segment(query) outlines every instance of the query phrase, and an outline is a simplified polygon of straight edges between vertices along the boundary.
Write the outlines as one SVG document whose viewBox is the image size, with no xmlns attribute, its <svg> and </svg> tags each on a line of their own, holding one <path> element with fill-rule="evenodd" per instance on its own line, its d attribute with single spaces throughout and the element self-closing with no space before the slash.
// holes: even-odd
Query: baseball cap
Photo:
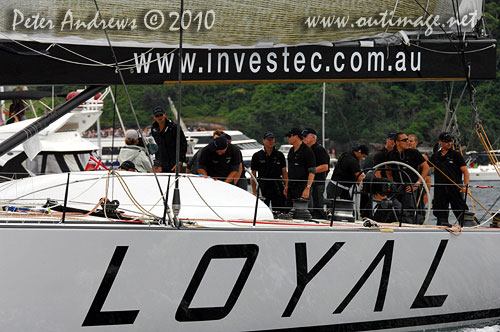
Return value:
<svg viewBox="0 0 500 332">
<path fill-rule="evenodd" d="M 132 161 L 128 160 L 126 161 L 124 161 L 120 166 L 121 169 L 128 170 L 136 170 L 135 165 Z"/>
<path fill-rule="evenodd" d="M 221 136 L 217 138 L 209 145 L 209 146 L 212 151 L 224 150 L 225 149 L 228 147 L 228 143 L 229 143 L 226 137 L 225 136 Z"/>
<path fill-rule="evenodd" d="M 128 129 L 125 134 L 125 138 L 127 138 L 131 140 L 137 140 L 139 136 L 137 131 L 133 129 Z"/>
<path fill-rule="evenodd" d="M 353 150 L 356 151 L 360 151 L 361 154 L 369 155 L 370 150 L 369 149 L 366 145 L 360 144 L 362 145 L 360 145 L 353 147 Z"/>
<path fill-rule="evenodd" d="M 302 132 L 302 136 L 304 137 L 308 135 L 309 134 L 313 134 L 317 136 L 317 135 L 316 131 L 312 128 L 305 128 Z"/>
<path fill-rule="evenodd" d="M 449 142 L 453 141 L 453 137 L 450 133 L 446 132 L 441 132 L 439 136 L 439 140 L 443 142 Z"/>
<path fill-rule="evenodd" d="M 153 164 L 154 162 L 154 166 L 162 166 L 161 161 L 157 159 L 154 159 Z"/>
<path fill-rule="evenodd" d="M 391 139 L 395 139 L 393 138 L 395 137 L 397 133 L 395 131 L 391 131 L 387 134 L 387 138 Z"/>
<path fill-rule="evenodd" d="M 161 114 L 165 114 L 165 112 L 163 108 L 159 106 L 158 106 L 154 108 L 153 111 L 153 115 L 156 116 Z"/>
<path fill-rule="evenodd" d="M 302 138 L 302 133 L 301 129 L 297 128 L 293 128 L 288 131 L 288 133 L 284 136 L 289 137 L 297 135 L 301 138 Z"/>
<path fill-rule="evenodd" d="M 275 136 L 273 132 L 269 131 L 268 131 L 264 133 L 263 138 L 264 139 L 275 138 Z"/>
</svg>

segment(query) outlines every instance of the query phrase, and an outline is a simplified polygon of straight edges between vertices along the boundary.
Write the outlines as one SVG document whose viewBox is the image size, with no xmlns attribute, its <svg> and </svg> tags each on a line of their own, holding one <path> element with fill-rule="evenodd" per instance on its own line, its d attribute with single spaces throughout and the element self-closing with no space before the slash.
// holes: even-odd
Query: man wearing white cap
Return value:
<svg viewBox="0 0 500 332">
<path fill-rule="evenodd" d="M 121 164 L 126 161 L 130 161 L 134 164 L 137 171 L 142 172 L 149 172 L 152 168 L 150 159 L 147 154 L 146 148 L 140 145 L 139 136 L 137 130 L 131 129 L 126 131 L 125 138 L 125 143 L 126 145 L 121 148 L 118 156 L 118 160 Z"/>
</svg>

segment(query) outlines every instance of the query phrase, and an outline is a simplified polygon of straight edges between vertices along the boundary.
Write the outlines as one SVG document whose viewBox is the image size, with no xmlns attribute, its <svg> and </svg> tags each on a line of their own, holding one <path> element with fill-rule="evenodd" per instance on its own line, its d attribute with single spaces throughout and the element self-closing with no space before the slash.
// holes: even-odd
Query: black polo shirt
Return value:
<svg viewBox="0 0 500 332">
<path fill-rule="evenodd" d="M 375 153 L 375 154 L 373 158 L 373 166 L 375 166 L 386 161 L 387 161 L 387 153 L 390 152 L 386 149 L 385 145 L 382 149 Z M 383 178 L 387 178 L 387 176 L 385 171 L 386 170 L 382 169 L 386 167 L 382 166 L 383 167 L 378 169 L 381 171 L 381 175 Z"/>
<path fill-rule="evenodd" d="M 314 180 L 317 181 L 325 181 L 328 173 L 329 167 L 330 158 L 326 150 L 321 146 L 316 143 L 311 146 L 311 148 L 315 156 L 316 163 L 316 167 L 325 164 L 329 165 L 328 166 L 328 170 L 324 172 L 318 173 L 316 173 Z"/>
<path fill-rule="evenodd" d="M 288 178 L 291 180 L 307 180 L 311 168 L 314 169 L 316 165 L 315 157 L 313 152 L 306 144 L 302 143 L 297 151 L 294 151 L 294 147 L 291 148 L 288 154 Z"/>
<path fill-rule="evenodd" d="M 252 156 L 251 165 L 251 170 L 258 172 L 258 178 L 273 179 L 282 179 L 282 169 L 286 167 L 286 161 L 283 153 L 277 150 L 273 146 L 273 150 L 269 156 L 264 148 L 257 152 Z"/>
<path fill-rule="evenodd" d="M 239 170 L 239 166 L 242 161 L 240 152 L 233 144 L 229 144 L 227 149 L 225 153 L 219 156 L 215 151 L 212 151 L 208 145 L 202 149 L 200 153 L 199 164 L 199 169 L 203 169 L 206 170 L 208 176 L 209 176 L 223 180 L 225 180 L 231 172 Z"/>
<path fill-rule="evenodd" d="M 359 159 L 355 155 L 353 151 L 343 153 L 341 156 L 340 156 L 334 169 L 332 176 L 332 180 L 337 182 L 346 187 L 351 187 L 357 178 L 355 174 L 361 171 Z"/>
<path fill-rule="evenodd" d="M 462 183 L 462 173 L 460 167 L 466 166 L 465 160 L 462 155 L 458 152 L 454 150 L 450 150 L 444 155 L 442 155 L 441 151 L 437 151 L 431 156 L 430 161 L 435 165 L 456 183 Z M 436 170 L 434 173 L 434 179 L 435 183 L 444 184 L 452 184 L 440 171 Z"/>
<path fill-rule="evenodd" d="M 418 171 L 419 165 L 426 161 L 418 150 L 414 149 L 406 149 L 400 154 L 395 147 L 393 150 L 387 153 L 387 161 L 397 161 L 405 163 L 413 168 Z M 398 165 L 389 165 L 390 168 L 396 168 L 397 170 L 392 171 L 393 181 L 403 183 L 408 183 L 409 179 L 402 173 L 403 169 L 409 176 L 412 183 L 416 183 L 418 180 L 418 176 L 413 172 L 407 169 L 406 167 Z"/>
</svg>

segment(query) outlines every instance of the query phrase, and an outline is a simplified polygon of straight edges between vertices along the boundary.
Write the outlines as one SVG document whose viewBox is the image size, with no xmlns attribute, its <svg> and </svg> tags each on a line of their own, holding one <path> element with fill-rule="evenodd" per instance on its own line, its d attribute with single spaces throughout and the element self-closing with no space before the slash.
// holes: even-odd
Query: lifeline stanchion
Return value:
<svg viewBox="0 0 500 332">
<path fill-rule="evenodd" d="M 67 206 L 67 202 L 69 189 L 69 185 L 70 173 L 68 173 L 66 186 L 64 202 L 63 211 L 61 222 L 62 223 L 66 222 L 65 221 L 65 218 Z"/>
<path fill-rule="evenodd" d="M 257 226 L 256 225 L 257 212 L 258 208 L 259 196 L 259 184 L 257 181 L 256 195 L 256 199 L 254 215 L 253 222 L 253 227 Z"/>
<path fill-rule="evenodd" d="M 167 225 L 166 220 L 166 218 L 167 212 L 170 216 L 170 210 L 168 205 L 168 201 L 170 186 L 170 176 L 169 174 L 168 179 L 166 195 L 164 199 L 164 208 L 162 220 L 163 220 L 164 225 Z"/>
</svg>

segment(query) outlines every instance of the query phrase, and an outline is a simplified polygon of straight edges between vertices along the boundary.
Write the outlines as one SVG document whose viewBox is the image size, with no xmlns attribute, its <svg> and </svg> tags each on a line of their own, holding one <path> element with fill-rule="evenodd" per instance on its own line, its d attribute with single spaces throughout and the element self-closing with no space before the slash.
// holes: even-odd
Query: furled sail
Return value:
<svg viewBox="0 0 500 332">
<path fill-rule="evenodd" d="M 215 0 L 185 0 L 182 12 L 180 0 L 20 0 L 2 0 L 0 27 L 0 62 L 7 65 L 0 67 L 0 84 L 88 84 L 106 85 L 122 83 L 122 77 L 126 84 L 157 84 L 177 82 L 179 67 L 183 74 L 183 81 L 188 83 L 249 82 L 287 82 L 383 80 L 390 81 L 419 80 L 450 80 L 495 78 L 496 41 L 483 36 L 477 24 L 482 16 L 482 2 L 478 0 Z M 184 53 L 181 58 L 178 51 L 182 26 Z M 113 47 L 110 51 L 107 35 Z"/>
<path fill-rule="evenodd" d="M 184 12 L 180 14 L 180 0 L 96 0 L 101 16 L 97 12 L 94 0 L 3 0 L 0 12 L 0 39 L 33 40 L 50 43 L 60 43 L 98 45 L 106 43 L 103 27 L 107 29 L 111 40 L 115 45 L 139 47 L 144 46 L 167 47 L 179 44 L 178 31 L 181 25 L 184 29 L 184 42 L 186 46 L 207 48 L 234 46 L 253 47 L 251 46 L 313 44 L 388 35 L 402 30 L 409 34 L 441 34 L 445 32 L 471 31 L 482 15 L 482 1 L 477 0 L 262 0 L 184 0 Z"/>
</svg>

